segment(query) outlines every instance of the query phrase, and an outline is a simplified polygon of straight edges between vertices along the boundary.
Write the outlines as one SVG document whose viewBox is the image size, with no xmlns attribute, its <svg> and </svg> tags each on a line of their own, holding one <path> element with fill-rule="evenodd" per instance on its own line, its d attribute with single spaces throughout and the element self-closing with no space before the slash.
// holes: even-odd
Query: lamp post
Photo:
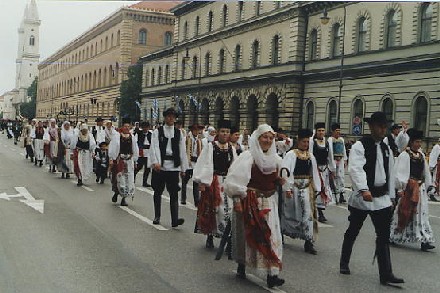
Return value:
<svg viewBox="0 0 440 293">
<path fill-rule="evenodd" d="M 342 40 L 342 44 L 340 58 L 339 82 L 338 104 L 337 115 L 337 122 L 340 123 L 341 102 L 343 83 L 343 71 L 344 65 L 345 47 L 345 43 L 346 21 L 346 4 L 343 4 L 343 9 L 344 13 L 343 18 L 343 27 Z M 320 19 L 323 25 L 327 25 L 330 19 L 330 18 L 326 9 L 324 9 L 323 14 Z"/>
</svg>

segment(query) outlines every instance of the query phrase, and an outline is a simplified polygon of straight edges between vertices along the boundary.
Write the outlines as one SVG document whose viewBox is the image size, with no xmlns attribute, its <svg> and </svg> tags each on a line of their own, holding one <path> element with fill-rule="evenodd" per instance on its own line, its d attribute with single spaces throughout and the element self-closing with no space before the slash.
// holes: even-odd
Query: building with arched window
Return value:
<svg viewBox="0 0 440 293">
<path fill-rule="evenodd" d="M 154 2 L 144 1 L 121 9 L 106 18 L 46 59 L 38 67 L 40 76 L 38 85 L 37 104 L 37 118 L 55 117 L 60 111 L 70 112 L 75 120 L 82 120 L 86 118 L 92 122 L 98 116 L 105 118 L 118 117 L 117 99 L 120 95 L 120 83 L 127 78 L 126 74 L 129 66 L 136 64 L 141 56 L 172 44 L 172 34 L 175 18 L 169 11 L 179 3 L 173 2 Z M 167 69 L 165 65 L 161 68 L 156 69 L 155 76 L 151 76 L 150 81 L 154 81 L 155 86 L 170 81 L 170 62 Z"/>
<path fill-rule="evenodd" d="M 170 48 L 141 57 L 145 73 L 165 62 L 173 64 L 169 83 L 158 86 L 147 86 L 143 88 L 144 105 L 150 107 L 152 98 L 162 99 L 172 106 L 180 102 L 188 115 L 191 101 L 204 102 L 209 111 L 208 123 L 215 124 L 220 114 L 219 98 L 222 98 L 222 115 L 241 128 L 253 129 L 260 123 L 266 122 L 294 133 L 301 127 L 312 127 L 317 122 L 326 122 L 328 131 L 332 123 L 340 121 L 342 133 L 350 139 L 356 139 L 370 131 L 362 119 L 379 110 L 384 111 L 389 119 L 399 122 L 403 120 L 424 131 L 427 139 L 433 141 L 440 131 L 436 115 L 432 115 L 440 110 L 435 101 L 438 97 L 440 37 L 438 23 L 440 5 L 436 2 L 300 2 L 250 1 L 222 2 L 218 1 L 208 2 L 191 1 L 183 3 L 172 10 L 177 19 L 174 38 L 178 43 Z M 178 73 L 184 59 L 189 60 L 185 66 L 192 72 L 191 76 L 183 80 Z M 325 24 L 321 18 L 325 9 L 330 20 Z M 190 122 L 187 114 L 183 120 L 186 127 Z M 214 17 L 209 21 L 210 11 Z M 204 113 L 203 124 L 207 120 Z M 203 122 L 198 114 L 198 121 Z"/>
</svg>

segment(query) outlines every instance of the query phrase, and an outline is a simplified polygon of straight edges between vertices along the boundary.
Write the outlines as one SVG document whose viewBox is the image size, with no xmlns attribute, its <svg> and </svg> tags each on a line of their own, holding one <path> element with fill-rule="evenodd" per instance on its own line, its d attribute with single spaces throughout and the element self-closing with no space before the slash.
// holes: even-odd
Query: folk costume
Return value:
<svg viewBox="0 0 440 293">
<path fill-rule="evenodd" d="M 390 227 L 392 215 L 392 204 L 391 199 L 395 197 L 394 164 L 394 160 L 389 146 L 382 141 L 375 141 L 372 136 L 366 136 L 354 144 L 351 150 L 348 170 L 352 183 L 353 191 L 348 201 L 348 210 L 350 211 L 349 222 L 349 226 L 344 235 L 340 261 L 340 274 L 350 274 L 349 263 L 354 243 L 365 220 L 368 215 L 371 217 L 376 233 L 376 254 L 378 263 L 380 279 L 381 284 L 386 285 L 393 283 L 404 283 L 403 279 L 397 278 L 393 274 L 389 247 Z M 363 119 L 371 125 L 386 125 L 388 122 L 384 112 L 374 112 L 370 118 Z M 362 193 L 368 191 L 371 193 L 372 197 L 371 201 L 366 201 L 367 195 Z"/>
<path fill-rule="evenodd" d="M 99 148 L 96 148 L 95 150 L 96 170 L 95 168 L 96 179 L 96 183 L 104 184 L 104 182 L 107 177 L 109 170 L 109 162 L 108 147 L 104 140 L 103 142 L 99 143 Z"/>
<path fill-rule="evenodd" d="M 109 145 L 112 138 L 117 131 L 116 130 L 112 124 L 113 123 L 109 120 L 107 120 L 105 124 L 106 126 L 104 130 L 105 138 L 105 140 L 104 141 Z"/>
<path fill-rule="evenodd" d="M 136 176 L 138 172 L 144 168 L 142 184 L 143 187 L 148 187 L 152 186 L 147 183 L 150 172 L 149 160 L 150 162 L 150 151 L 152 135 L 152 132 L 149 130 L 144 131 L 143 129 L 146 129 L 150 127 L 149 122 L 140 122 L 141 130 L 137 133 L 136 137 L 139 151 L 139 157 L 137 163 L 137 167 L 135 171 L 135 179 L 136 181 Z"/>
<path fill-rule="evenodd" d="M 42 164 L 44 157 L 44 140 L 45 130 L 40 121 L 35 129 L 34 148 L 35 154 L 35 158 L 34 165 L 37 165 L 38 162 L 40 167 L 41 167 L 43 163 Z"/>
<path fill-rule="evenodd" d="M 434 248 L 430 243 L 434 242 L 433 233 L 429 220 L 429 214 L 427 188 L 431 186 L 431 175 L 424 154 L 420 151 L 413 151 L 409 146 L 406 151 L 402 152 L 397 159 L 395 166 L 396 172 L 396 190 L 404 195 L 400 198 L 395 210 L 393 220 L 391 224 L 391 233 L 390 240 L 396 243 L 408 243 L 421 242 L 421 249 L 425 251 Z M 422 139 L 423 132 L 413 129 L 409 129 L 410 142 L 418 139 Z"/>
<path fill-rule="evenodd" d="M 61 155 L 58 168 L 63 173 L 61 178 L 70 179 L 70 173 L 73 173 L 74 169 L 74 165 L 72 159 L 71 160 L 72 154 L 71 145 L 74 134 L 74 132 L 69 123 L 71 122 L 65 121 L 61 128 L 61 137 L 60 141 L 63 147 L 64 152 L 59 155 Z"/>
<path fill-rule="evenodd" d="M 92 131 L 92 133 L 95 139 L 97 145 L 101 144 L 100 143 L 105 141 L 105 126 L 95 125 L 97 126 L 93 126 Z M 97 123 L 103 122 L 103 120 L 101 117 L 97 117 L 95 121 Z"/>
<path fill-rule="evenodd" d="M 56 124 L 56 120 L 54 118 L 50 119 L 50 124 L 48 128 L 49 142 L 49 152 L 47 157 L 48 157 L 50 164 L 50 172 L 55 172 L 55 168 L 58 162 L 58 147 L 59 137 L 58 128 Z"/>
<path fill-rule="evenodd" d="M 336 169 L 336 165 L 334 160 L 333 151 L 328 141 L 324 136 L 323 139 L 319 139 L 315 136 L 310 138 L 309 148 L 309 152 L 313 154 L 316 159 L 320 177 L 321 183 L 321 190 L 318 190 L 319 194 L 317 198 L 318 220 L 320 222 L 326 222 L 327 220 L 325 217 L 323 212 L 328 204 L 333 201 L 332 196 L 333 193 L 331 189 L 330 180 L 330 173 L 334 173 Z M 316 131 L 318 129 L 325 128 L 325 123 L 317 123 L 315 126 Z"/>
<path fill-rule="evenodd" d="M 195 124 L 190 127 L 190 131 L 186 137 L 186 155 L 188 159 L 188 168 L 185 172 L 185 175 L 182 180 L 181 204 L 186 204 L 187 194 L 187 185 L 189 181 L 193 176 L 193 171 L 202 151 L 202 140 L 199 135 L 194 136 L 192 131 L 201 131 L 203 128 L 203 126 Z M 200 200 L 199 185 L 194 179 L 193 181 L 193 198 L 195 206 L 198 206 L 199 200 Z"/>
<path fill-rule="evenodd" d="M 269 287 L 282 285 L 285 281 L 277 277 L 282 267 L 282 240 L 278 210 L 278 197 L 276 184 L 280 183 L 279 170 L 282 159 L 277 155 L 274 140 L 268 151 L 263 152 L 259 142 L 259 137 L 268 132 L 276 134 L 268 124 L 262 124 L 253 133 L 250 139 L 250 149 L 242 153 L 233 163 L 230 168 L 224 184 L 225 193 L 234 199 L 234 210 L 232 216 L 232 236 L 233 256 L 239 265 L 237 271 L 237 276 L 245 279 L 245 266 L 265 271 L 267 275 L 267 283 Z"/>
<path fill-rule="evenodd" d="M 248 134 L 242 133 L 244 134 L 241 134 L 239 139 L 238 142 L 242 147 L 243 151 L 248 150 L 249 148 L 249 143 L 250 135 Z"/>
<path fill-rule="evenodd" d="M 230 166 L 236 157 L 235 151 L 229 141 L 222 145 L 219 141 L 213 141 L 203 148 L 202 152 L 194 169 L 194 181 L 205 186 L 205 190 L 201 192 L 200 202 L 198 203 L 197 218 L 197 232 L 207 235 L 206 248 L 214 248 L 213 240 L 213 236 L 221 237 L 225 230 L 227 223 L 230 219 L 232 208 L 232 202 L 223 191 L 223 185 Z M 220 120 L 218 124 L 218 128 L 231 129 L 230 120 Z"/>
<path fill-rule="evenodd" d="M 139 155 L 139 149 L 136 140 L 132 134 L 116 133 L 113 137 L 110 143 L 108 152 L 109 158 L 113 162 L 112 167 L 112 190 L 114 193 L 112 201 L 116 203 L 118 195 L 122 196 L 121 202 L 121 206 L 126 206 L 127 204 L 125 200 L 126 197 L 133 196 L 135 192 L 135 184 L 134 177 L 135 163 L 137 162 Z M 124 119 L 122 124 L 130 123 L 128 119 Z"/>
<path fill-rule="evenodd" d="M 334 173 L 333 179 L 330 179 L 330 183 L 336 203 L 345 203 L 346 201 L 344 196 L 345 192 L 345 167 L 348 159 L 344 139 L 341 137 L 336 138 L 332 136 L 328 138 L 329 147 L 332 151 L 336 169 Z M 332 126 L 332 132 L 340 128 L 340 124 L 335 122 Z"/>
<path fill-rule="evenodd" d="M 34 162 L 34 154 L 32 136 L 32 126 L 33 125 L 29 124 L 25 126 L 23 130 L 23 142 L 26 152 L 26 158 L 27 160 L 30 156 L 31 162 Z"/>
<path fill-rule="evenodd" d="M 401 129 L 396 136 L 393 132 L 393 131 L 402 128 L 397 124 L 395 124 L 390 127 L 391 133 L 387 135 L 384 139 L 384 141 L 390 148 L 392 152 L 394 157 L 397 158 L 401 152 L 405 151 L 405 150 L 409 141 L 409 137 L 405 129 Z"/>
<path fill-rule="evenodd" d="M 84 181 L 87 181 L 91 176 L 93 172 L 93 154 L 96 147 L 96 143 L 91 132 L 88 129 L 87 124 L 83 123 L 80 125 L 81 129 L 78 134 L 73 136 L 70 147 L 73 152 L 74 172 L 78 180 L 77 186 L 82 186 Z"/>
<path fill-rule="evenodd" d="M 435 187 L 435 192 L 430 194 L 429 196 L 431 201 L 435 201 L 435 202 L 439 201 L 435 198 L 435 195 L 439 196 L 440 186 L 440 143 L 436 143 L 438 144 L 435 144 L 431 151 L 429 158 L 429 163 L 430 171 L 432 172 L 433 184 Z"/>
<path fill-rule="evenodd" d="M 152 134 L 151 158 L 151 165 L 160 164 L 160 171 L 153 170 L 152 175 L 152 187 L 154 191 L 154 202 L 155 216 L 153 224 L 159 224 L 161 215 L 161 204 L 162 194 L 166 186 L 168 192 L 170 196 L 171 224 L 173 228 L 183 224 L 185 220 L 178 217 L 178 191 L 180 191 L 179 182 L 179 173 L 187 171 L 188 165 L 186 154 L 185 138 L 180 130 L 173 125 L 166 125 L 158 127 Z M 162 113 L 165 118 L 168 115 L 178 116 L 178 112 L 171 107 Z"/>
<path fill-rule="evenodd" d="M 231 141 L 230 141 L 232 145 L 235 149 L 237 156 L 239 156 L 244 150 L 240 143 L 239 142 L 239 136 L 237 140 L 237 141 L 234 142 L 232 139 L 232 137 L 235 133 L 239 134 L 239 130 L 236 126 L 232 126 L 230 134 L 231 134 Z"/>
<path fill-rule="evenodd" d="M 283 174 L 284 169 L 287 170 L 287 183 L 283 185 L 284 197 L 284 203 L 282 211 L 281 222 L 282 233 L 290 237 L 305 240 L 304 248 L 306 252 L 313 254 L 317 253 L 313 244 L 316 239 L 316 235 L 318 231 L 316 199 L 315 198 L 316 190 L 321 190 L 321 182 L 317 166 L 316 160 L 313 155 L 307 150 L 294 149 L 288 152 L 284 158 L 281 165 L 281 173 Z M 312 136 L 312 132 L 307 129 L 301 129 L 298 133 L 298 139 L 308 138 Z M 291 197 L 287 196 L 285 192 L 291 192 Z"/>
</svg>

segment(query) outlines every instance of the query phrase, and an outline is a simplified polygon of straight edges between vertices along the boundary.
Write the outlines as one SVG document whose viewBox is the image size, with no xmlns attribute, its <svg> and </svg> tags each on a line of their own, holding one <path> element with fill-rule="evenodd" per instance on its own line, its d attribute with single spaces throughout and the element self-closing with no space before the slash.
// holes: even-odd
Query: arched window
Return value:
<svg viewBox="0 0 440 293">
<path fill-rule="evenodd" d="M 151 70 L 151 85 L 154 86 L 155 84 L 155 70 L 153 67 Z"/>
<path fill-rule="evenodd" d="M 331 129 L 332 124 L 338 122 L 337 119 L 337 103 L 335 100 L 331 100 L 329 104 L 328 103 L 327 118 L 327 123 L 328 131 L 332 130 Z"/>
<path fill-rule="evenodd" d="M 199 57 L 195 56 L 193 58 L 192 66 L 192 70 L 193 78 L 197 78 L 198 76 L 198 58 Z"/>
<path fill-rule="evenodd" d="M 29 40 L 29 44 L 30 46 L 34 46 L 35 44 L 35 37 L 32 35 L 31 35 Z"/>
<path fill-rule="evenodd" d="M 396 46 L 397 26 L 397 14 L 395 10 L 390 10 L 387 15 L 386 20 L 387 27 L 386 28 L 386 41 L 385 43 L 387 48 L 395 47 Z"/>
<path fill-rule="evenodd" d="M 183 100 L 180 100 L 178 104 L 178 113 L 179 113 L 181 118 L 180 119 L 183 123 L 184 125 L 185 121 L 185 118 L 186 114 L 184 102 Z"/>
<path fill-rule="evenodd" d="M 384 99 L 382 103 L 382 112 L 384 112 L 386 116 L 389 121 L 393 120 L 393 116 L 394 110 L 393 101 L 391 100 L 392 99 L 388 97 Z"/>
<path fill-rule="evenodd" d="M 311 31 L 310 38 L 310 60 L 316 60 L 317 58 L 317 50 L 318 38 L 317 40 L 318 34 L 316 29 L 314 29 Z"/>
<path fill-rule="evenodd" d="M 279 116 L 278 105 L 278 98 L 276 95 L 272 93 L 272 94 L 268 96 L 267 100 L 266 109 L 267 118 L 267 122 L 272 128 L 277 129 L 278 127 Z"/>
<path fill-rule="evenodd" d="M 341 26 L 339 23 L 335 23 L 333 26 L 332 31 L 333 36 L 332 43 L 332 57 L 340 56 L 341 54 L 341 38 L 342 40 Z"/>
<path fill-rule="evenodd" d="M 108 36 L 106 36 L 105 41 L 105 50 L 108 50 Z"/>
<path fill-rule="evenodd" d="M 215 115 L 216 119 L 215 120 L 216 122 L 220 120 L 224 119 L 224 102 L 222 98 L 221 97 L 217 97 L 215 105 Z"/>
<path fill-rule="evenodd" d="M 206 53 L 205 58 L 205 76 L 209 76 L 211 73 L 211 55 L 208 51 L 208 53 Z"/>
<path fill-rule="evenodd" d="M 256 1 L 255 4 L 255 15 L 258 16 L 260 15 L 261 11 L 261 1 Z"/>
<path fill-rule="evenodd" d="M 254 68 L 258 67 L 259 51 L 259 41 L 255 40 L 253 43 L 252 48 L 252 61 L 251 65 L 253 69 Z"/>
<path fill-rule="evenodd" d="M 118 45 L 119 47 L 120 43 L 120 31 L 118 30 L 117 34 L 116 45 Z M 95 51 L 97 48 L 96 47 L 98 46 L 95 46 Z M 96 52 L 95 53 L 96 55 Z"/>
<path fill-rule="evenodd" d="M 208 124 L 209 122 L 209 102 L 207 98 L 204 98 L 201 103 L 200 112 L 201 123 L 204 125 Z"/>
<path fill-rule="evenodd" d="M 211 32 L 213 29 L 213 13 L 211 10 L 208 15 L 208 32 Z"/>
<path fill-rule="evenodd" d="M 102 73 L 101 69 L 99 69 L 98 76 L 98 88 L 101 88 L 102 77 Z M 75 83 L 75 80 L 74 81 Z"/>
<path fill-rule="evenodd" d="M 170 76 L 170 66 L 167 64 L 165 67 L 165 83 L 169 83 L 170 78 L 169 74 Z"/>
<path fill-rule="evenodd" d="M 224 28 L 227 24 L 228 8 L 226 4 L 223 7 L 222 21 L 222 25 Z"/>
<path fill-rule="evenodd" d="M 312 130 L 314 127 L 314 103 L 311 101 L 309 101 L 306 106 L 305 128 Z"/>
<path fill-rule="evenodd" d="M 238 4 L 238 21 L 241 21 L 243 18 L 244 3 L 243 1 L 239 1 Z"/>
<path fill-rule="evenodd" d="M 352 130 L 352 134 L 355 135 L 361 135 L 363 132 L 362 122 L 364 117 L 364 103 L 362 99 L 358 98 L 354 101 L 353 106 L 353 115 L 352 124 L 353 122 Z"/>
<path fill-rule="evenodd" d="M 186 69 L 187 63 L 186 65 L 186 60 L 187 59 L 183 58 L 181 64 L 181 78 L 184 79 L 186 78 Z"/>
<path fill-rule="evenodd" d="M 234 70 L 237 71 L 241 69 L 241 46 L 239 45 L 237 45 L 235 49 L 235 55 L 234 66 Z"/>
<path fill-rule="evenodd" d="M 230 116 L 231 124 L 238 127 L 239 126 L 240 118 L 240 102 L 238 97 L 236 96 L 235 96 L 231 98 L 230 107 Z"/>
<path fill-rule="evenodd" d="M 166 32 L 164 38 L 164 45 L 166 46 L 170 46 L 172 43 L 172 33 L 170 32 Z"/>
<path fill-rule="evenodd" d="M 162 84 L 162 67 L 160 66 L 158 70 L 158 83 L 159 85 Z"/>
<path fill-rule="evenodd" d="M 357 48 L 357 52 L 362 52 L 367 50 L 366 46 L 367 38 L 367 21 L 365 17 L 361 17 L 358 21 L 358 31 Z"/>
<path fill-rule="evenodd" d="M 200 31 L 199 32 L 200 26 L 200 20 L 199 16 L 196 17 L 195 26 L 195 36 L 198 36 Z"/>
<path fill-rule="evenodd" d="M 420 28 L 419 41 L 422 42 L 427 42 L 431 41 L 431 29 L 432 25 L 433 13 L 432 3 L 423 3 L 421 7 L 420 14 Z"/>
<path fill-rule="evenodd" d="M 223 49 L 221 49 L 219 53 L 219 73 L 224 73 L 225 69 L 226 58 L 225 57 L 225 50 Z"/>
<path fill-rule="evenodd" d="M 139 32 L 138 44 L 145 45 L 146 45 L 147 39 L 147 31 L 145 29 L 141 29 Z"/>
<path fill-rule="evenodd" d="M 277 35 L 275 35 L 272 41 L 272 54 L 271 59 L 273 65 L 277 65 L 279 62 L 279 36 Z"/>
<path fill-rule="evenodd" d="M 111 49 L 114 45 L 114 35 L 112 32 L 111 39 L 110 47 Z M 104 109 L 104 106 L 103 107 Z"/>
<path fill-rule="evenodd" d="M 92 43 L 90 53 L 90 57 L 93 57 L 94 53 L 94 47 Z"/>
<path fill-rule="evenodd" d="M 252 95 L 248 97 L 247 106 L 247 117 L 248 115 L 247 123 L 247 127 L 251 132 L 257 128 L 258 126 L 258 111 L 257 113 L 258 105 L 258 101 L 255 95 Z"/>
<path fill-rule="evenodd" d="M 183 29 L 183 38 L 185 41 L 188 37 L 188 25 L 187 21 L 185 21 Z"/>
<path fill-rule="evenodd" d="M 426 97 L 422 95 L 423 96 L 418 96 L 414 102 L 413 107 L 413 124 L 416 129 L 426 132 L 427 127 L 428 109 L 428 103 Z"/>
<path fill-rule="evenodd" d="M 112 85 L 113 81 L 112 83 L 114 76 L 114 72 L 113 67 L 114 66 L 110 65 L 109 70 L 109 78 L 108 85 Z"/>
</svg>

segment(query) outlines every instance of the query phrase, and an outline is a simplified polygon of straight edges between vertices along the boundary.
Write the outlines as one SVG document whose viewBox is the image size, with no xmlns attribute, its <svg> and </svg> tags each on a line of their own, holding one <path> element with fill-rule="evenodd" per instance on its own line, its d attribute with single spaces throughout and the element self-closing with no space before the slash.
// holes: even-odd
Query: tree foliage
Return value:
<svg viewBox="0 0 440 293">
<path fill-rule="evenodd" d="M 28 102 L 22 103 L 20 106 L 20 112 L 22 116 L 28 118 L 28 119 L 32 119 L 36 117 L 36 102 L 37 94 L 38 82 L 38 78 L 36 77 L 29 88 L 28 87 L 27 94 L 29 98 L 30 96 L 30 101 Z"/>
<path fill-rule="evenodd" d="M 127 80 L 122 81 L 120 88 L 120 117 L 128 117 L 132 119 L 132 121 L 140 121 L 141 112 L 137 104 L 142 100 L 140 96 L 142 88 L 142 64 L 138 63 L 129 67 L 127 75 L 128 76 Z"/>
</svg>

